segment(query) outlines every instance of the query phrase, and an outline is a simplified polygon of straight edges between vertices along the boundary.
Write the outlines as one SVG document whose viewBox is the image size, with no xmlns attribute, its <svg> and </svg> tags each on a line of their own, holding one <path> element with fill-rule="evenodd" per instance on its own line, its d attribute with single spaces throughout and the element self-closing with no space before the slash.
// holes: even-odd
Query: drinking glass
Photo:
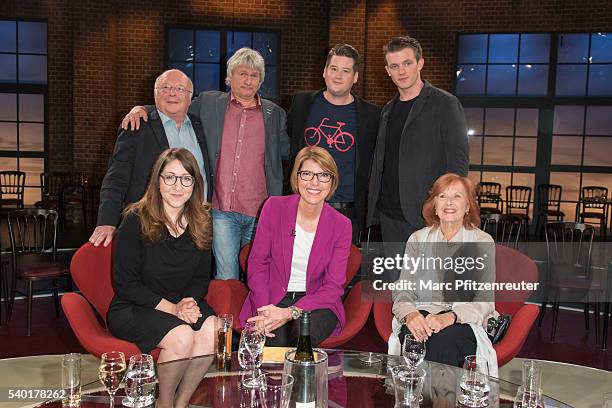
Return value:
<svg viewBox="0 0 612 408">
<path fill-rule="evenodd" d="M 515 398 L 513 408 L 540 408 L 544 406 L 543 401 L 542 389 L 529 388 L 525 386 L 520 386 L 518 390 Z"/>
<path fill-rule="evenodd" d="M 391 369 L 394 386 L 395 398 L 395 408 L 414 407 L 418 407 L 418 403 L 423 399 L 421 394 L 426 374 L 425 370 L 416 368 L 406 365 L 398 365 Z"/>
<path fill-rule="evenodd" d="M 258 388 L 259 367 L 261 366 L 263 357 L 263 351 L 265 343 L 265 335 L 256 327 L 254 323 L 247 323 L 243 329 L 240 340 L 238 352 L 238 358 L 240 366 L 244 369 L 251 371 L 251 377 L 243 379 L 243 384 L 247 387 Z"/>
<path fill-rule="evenodd" d="M 534 360 L 524 360 L 522 368 L 522 385 L 527 389 L 536 391 L 541 389 L 541 383 L 542 367 L 540 363 Z"/>
<path fill-rule="evenodd" d="M 294 380 L 292 375 L 280 373 L 267 373 L 262 375 L 258 378 L 261 403 L 262 401 L 263 408 L 288 408 L 289 403 Z"/>
<path fill-rule="evenodd" d="M 410 332 L 405 336 L 402 349 L 402 353 L 407 365 L 414 371 L 423 361 L 426 353 L 426 349 L 425 342 L 420 341 L 415 338 Z"/>
<path fill-rule="evenodd" d="M 98 372 L 99 378 L 102 383 L 106 388 L 109 395 L 109 404 L 110 408 L 114 408 L 114 395 L 120 385 L 126 370 L 126 363 L 124 353 L 117 351 L 113 351 L 102 354 Z"/>
<path fill-rule="evenodd" d="M 216 323 L 216 339 L 217 369 L 224 370 L 227 364 L 227 362 L 231 360 L 231 345 L 233 321 L 233 314 L 221 314 L 217 316 Z"/>
<path fill-rule="evenodd" d="M 474 355 L 466 356 L 463 366 L 462 375 L 459 384 L 460 390 L 458 400 L 462 405 L 469 407 L 484 407 L 488 405 L 488 396 L 490 389 L 488 378 L 489 372 L 487 361 Z"/>
<path fill-rule="evenodd" d="M 122 405 L 133 408 L 140 408 L 152 405 L 155 401 L 155 390 L 156 378 L 154 362 L 152 356 L 148 354 L 138 354 L 130 357 L 126 374 L 125 386 L 126 396 L 122 401 Z"/>
<path fill-rule="evenodd" d="M 62 361 L 62 387 L 64 394 L 62 401 L 62 407 L 79 407 L 81 403 L 81 355 L 78 353 L 71 353 L 63 356 Z"/>
</svg>

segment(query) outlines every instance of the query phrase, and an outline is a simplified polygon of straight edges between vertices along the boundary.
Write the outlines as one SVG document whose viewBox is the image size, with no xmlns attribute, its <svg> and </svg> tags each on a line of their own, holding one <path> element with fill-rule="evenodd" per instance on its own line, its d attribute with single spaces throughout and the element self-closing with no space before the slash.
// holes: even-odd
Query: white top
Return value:
<svg viewBox="0 0 612 408">
<path fill-rule="evenodd" d="M 295 235 L 291 268 L 291 272 L 287 292 L 306 292 L 306 274 L 308 262 L 314 239 L 315 233 L 311 233 L 304 231 L 296 222 L 295 231 Z"/>
</svg>

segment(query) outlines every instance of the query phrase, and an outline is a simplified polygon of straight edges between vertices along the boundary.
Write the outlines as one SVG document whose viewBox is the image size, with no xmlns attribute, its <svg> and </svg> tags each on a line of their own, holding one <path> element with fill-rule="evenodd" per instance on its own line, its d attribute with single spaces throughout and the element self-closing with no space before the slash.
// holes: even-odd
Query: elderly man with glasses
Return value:
<svg viewBox="0 0 612 408">
<path fill-rule="evenodd" d="M 289 139 L 287 135 L 285 111 L 274 103 L 259 96 L 258 92 L 265 77 L 265 63 L 261 53 L 243 46 L 227 62 L 226 84 L 231 88 L 230 92 L 214 91 L 203 91 L 192 101 L 189 112 L 199 116 L 207 142 L 210 164 L 215 182 L 212 199 L 213 217 L 213 252 L 215 259 L 216 279 L 235 279 L 239 277 L 238 257 L 240 249 L 253 238 L 260 209 L 268 196 L 281 196 L 283 188 L 283 177 L 282 160 L 289 157 Z M 135 106 L 124 119 L 122 126 L 135 128 L 152 113 L 149 107 Z"/>
<path fill-rule="evenodd" d="M 150 114 L 148 122 L 136 130 L 121 130 L 118 136 L 108 169 L 101 186 L 97 225 L 89 240 L 96 246 L 102 244 L 106 246 L 111 242 L 125 205 L 138 201 L 143 195 L 146 189 L 151 169 L 161 152 L 171 147 L 181 147 L 190 151 L 195 157 L 205 182 L 204 190 L 206 196 L 202 199 L 209 201 L 212 191 L 212 179 L 210 174 L 209 157 L 203 130 L 199 119 L 194 115 L 188 114 L 193 88 L 191 80 L 181 71 L 173 69 L 164 72 L 156 79 L 154 87 L 155 107 Z M 187 184 L 189 180 L 181 179 L 180 183 Z"/>
</svg>

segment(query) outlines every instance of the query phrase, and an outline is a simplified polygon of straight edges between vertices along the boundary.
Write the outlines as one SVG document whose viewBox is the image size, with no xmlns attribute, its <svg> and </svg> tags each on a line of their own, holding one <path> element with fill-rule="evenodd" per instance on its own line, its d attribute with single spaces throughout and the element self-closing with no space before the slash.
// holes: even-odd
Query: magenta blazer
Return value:
<svg viewBox="0 0 612 408">
<path fill-rule="evenodd" d="M 286 296 L 291 270 L 296 220 L 300 195 L 295 194 L 288 196 L 272 196 L 264 203 L 260 216 L 253 245 L 247 262 L 247 283 L 250 289 L 240 313 L 240 321 L 243 326 L 247 319 L 257 314 L 257 308 L 269 304 L 277 304 Z M 320 216 L 308 263 L 306 277 L 306 295 L 294 304 L 298 307 L 306 310 L 329 309 L 337 316 L 339 322 L 331 336 L 339 334 L 345 322 L 345 312 L 340 298 L 343 294 L 352 235 L 352 227 L 349 219 L 325 203 Z"/>
</svg>

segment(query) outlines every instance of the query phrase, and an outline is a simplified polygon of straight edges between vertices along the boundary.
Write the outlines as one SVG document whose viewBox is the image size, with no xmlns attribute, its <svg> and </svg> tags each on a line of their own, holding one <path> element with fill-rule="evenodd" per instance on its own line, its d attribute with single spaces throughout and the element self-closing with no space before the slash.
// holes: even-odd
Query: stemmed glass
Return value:
<svg viewBox="0 0 612 408">
<path fill-rule="evenodd" d="M 110 398 L 109 403 L 110 408 L 114 408 L 114 395 L 123 379 L 126 369 L 126 363 L 124 353 L 117 351 L 113 351 L 102 354 L 98 372 L 100 381 L 106 388 Z"/>
<path fill-rule="evenodd" d="M 415 371 L 419 365 L 423 362 L 426 352 L 425 342 L 417 340 L 410 332 L 404 337 L 404 342 L 402 348 L 402 354 L 407 364 L 413 372 Z"/>
<path fill-rule="evenodd" d="M 251 371 L 251 375 L 243 380 L 243 386 L 250 388 L 259 388 L 258 374 L 258 370 L 262 363 L 263 357 L 263 352 L 266 336 L 251 322 L 247 322 L 242 332 L 238 350 L 238 358 L 240 366 L 244 369 Z"/>
<path fill-rule="evenodd" d="M 138 354 L 130 357 L 127 370 L 125 376 L 125 383 L 126 397 L 122 400 L 122 404 L 127 407 L 138 408 L 150 406 L 156 401 L 154 396 L 156 383 L 155 367 L 152 355 L 146 354 Z"/>
</svg>

